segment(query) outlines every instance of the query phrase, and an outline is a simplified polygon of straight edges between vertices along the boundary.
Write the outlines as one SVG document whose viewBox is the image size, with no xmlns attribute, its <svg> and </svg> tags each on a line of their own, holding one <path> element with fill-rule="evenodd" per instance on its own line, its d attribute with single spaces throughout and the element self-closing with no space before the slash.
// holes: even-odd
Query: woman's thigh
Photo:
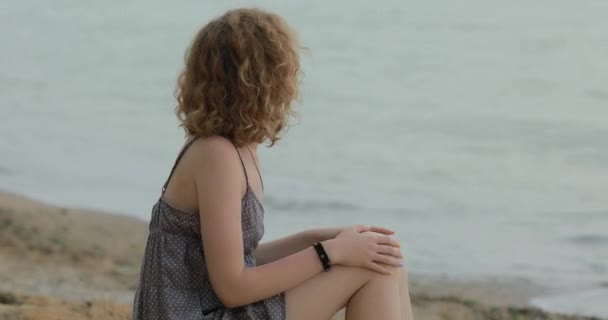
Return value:
<svg viewBox="0 0 608 320">
<path fill-rule="evenodd" d="M 310 279 L 286 292 L 286 304 L 287 320 L 329 319 L 338 311 L 345 306 L 350 298 L 362 287 L 373 278 L 381 275 L 369 270 L 361 268 L 340 266 L 334 266 L 330 272 L 324 272 Z"/>
</svg>

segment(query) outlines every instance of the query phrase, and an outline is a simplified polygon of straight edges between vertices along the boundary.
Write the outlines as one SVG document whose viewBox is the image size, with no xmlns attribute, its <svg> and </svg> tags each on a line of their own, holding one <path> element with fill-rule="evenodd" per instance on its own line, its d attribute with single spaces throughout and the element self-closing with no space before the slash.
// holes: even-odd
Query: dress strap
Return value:
<svg viewBox="0 0 608 320">
<path fill-rule="evenodd" d="M 178 155 L 176 160 L 173 166 L 169 176 L 163 186 L 162 191 L 163 195 L 165 191 L 174 172 L 179 162 L 187 150 L 196 140 L 196 138 L 193 138 L 187 142 L 182 149 Z"/>
<path fill-rule="evenodd" d="M 261 173 L 258 167 L 257 163 L 253 154 L 251 150 L 247 147 L 247 149 L 251 156 L 255 166 L 256 170 L 258 173 L 261 184 L 262 190 L 264 190 L 264 185 Z"/>
<path fill-rule="evenodd" d="M 247 171 L 242 158 L 240 152 L 235 144 L 233 143 L 234 146 L 236 150 L 242 165 L 243 170 L 246 180 L 246 185 L 248 189 L 249 187 L 249 185 Z"/>
</svg>

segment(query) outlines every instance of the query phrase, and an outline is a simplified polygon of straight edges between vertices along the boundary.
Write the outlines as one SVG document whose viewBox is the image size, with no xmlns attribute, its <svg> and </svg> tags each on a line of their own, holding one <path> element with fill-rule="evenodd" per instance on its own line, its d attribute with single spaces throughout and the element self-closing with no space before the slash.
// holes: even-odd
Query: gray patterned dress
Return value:
<svg viewBox="0 0 608 320">
<path fill-rule="evenodd" d="M 214 292 L 210 282 L 203 251 L 198 214 L 183 211 L 169 205 L 162 196 L 153 207 L 148 238 L 141 270 L 139 285 L 136 291 L 133 308 L 133 320 L 281 320 L 286 319 L 284 293 L 251 304 L 232 309 L 225 307 Z M 264 208 L 249 186 L 246 169 L 243 165 L 247 182 L 247 191 L 242 201 L 242 225 L 245 263 L 248 268 L 256 266 L 254 252 L 264 233 Z M 168 179 L 163 188 L 163 193 L 180 159 L 194 140 L 191 140 L 181 151 Z"/>
</svg>

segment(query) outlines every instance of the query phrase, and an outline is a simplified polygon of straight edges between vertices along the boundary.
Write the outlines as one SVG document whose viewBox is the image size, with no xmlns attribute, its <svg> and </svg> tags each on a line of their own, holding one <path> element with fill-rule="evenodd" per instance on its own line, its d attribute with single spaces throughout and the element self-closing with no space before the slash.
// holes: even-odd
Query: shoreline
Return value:
<svg viewBox="0 0 608 320">
<path fill-rule="evenodd" d="M 99 312 L 99 319 L 128 319 L 129 313 L 147 235 L 147 222 L 131 216 L 103 212 L 95 210 L 59 207 L 0 190 L 0 262 L 0 316 L 7 314 L 14 316 L 5 319 L 20 319 L 17 315 L 33 309 L 47 310 L 88 310 L 92 308 Z M 523 279 L 495 279 L 461 280 L 412 274 L 410 284 L 415 315 L 420 319 L 443 319 L 441 314 L 458 314 L 452 319 L 486 319 L 489 314 L 496 314 L 496 319 L 502 319 L 501 315 L 519 314 L 521 319 L 588 319 L 582 316 L 562 317 L 546 313 L 530 307 L 530 299 L 548 293 L 547 289 Z M 61 319 L 89 319 L 65 313 Z M 104 310 L 119 316 L 114 318 L 103 314 Z"/>
</svg>

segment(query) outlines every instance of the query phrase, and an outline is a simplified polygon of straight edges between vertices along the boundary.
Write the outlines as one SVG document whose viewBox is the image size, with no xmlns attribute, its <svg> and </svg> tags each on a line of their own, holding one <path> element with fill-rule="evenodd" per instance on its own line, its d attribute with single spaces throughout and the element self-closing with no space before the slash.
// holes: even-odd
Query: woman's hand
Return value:
<svg viewBox="0 0 608 320">
<path fill-rule="evenodd" d="M 395 233 L 394 231 L 382 227 L 372 226 L 365 226 L 357 225 L 355 226 L 351 226 L 332 228 L 328 228 L 316 229 L 314 230 L 316 241 L 324 241 L 336 238 L 338 235 L 344 231 L 350 230 L 354 228 L 364 228 L 364 232 L 373 232 L 386 235 L 391 235 Z"/>
<path fill-rule="evenodd" d="M 346 229 L 339 234 L 334 239 L 328 240 L 323 243 L 331 260 L 335 264 L 367 268 L 383 274 L 391 274 L 393 267 L 400 267 L 403 256 L 400 249 L 400 245 L 396 240 L 389 236 L 393 232 L 384 228 L 363 226 L 355 226 Z M 374 232 L 377 234 L 362 234 L 365 232 Z"/>
</svg>

